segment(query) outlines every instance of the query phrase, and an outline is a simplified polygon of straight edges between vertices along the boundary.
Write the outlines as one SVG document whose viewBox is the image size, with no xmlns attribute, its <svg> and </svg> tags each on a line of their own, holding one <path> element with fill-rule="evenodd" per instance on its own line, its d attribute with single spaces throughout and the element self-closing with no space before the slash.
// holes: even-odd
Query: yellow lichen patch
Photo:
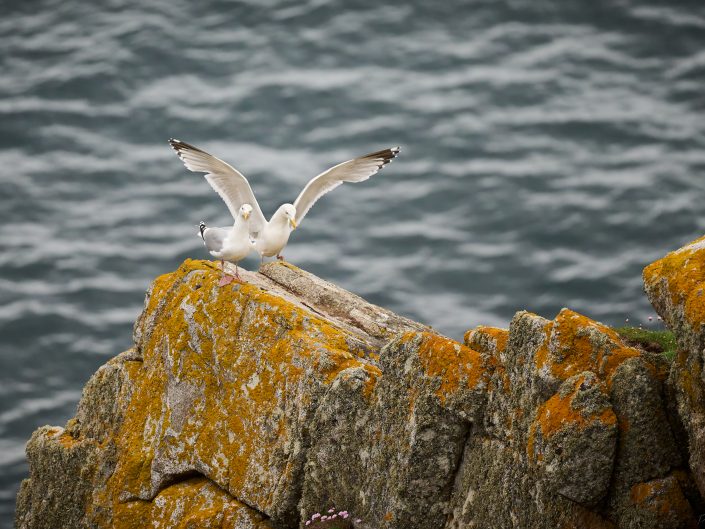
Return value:
<svg viewBox="0 0 705 529">
<path fill-rule="evenodd" d="M 615 331 L 586 317 L 564 308 L 554 320 L 545 326 L 546 340 L 536 353 L 535 358 L 536 365 L 539 370 L 548 369 L 554 377 L 564 380 L 585 371 L 592 371 L 608 381 L 618 366 L 627 359 L 640 356 L 636 349 L 626 346 Z"/>
<path fill-rule="evenodd" d="M 479 326 L 474 329 L 467 332 L 464 337 L 464 342 L 466 346 L 483 354 L 486 366 L 494 375 L 491 379 L 488 390 L 493 391 L 498 388 L 498 381 L 505 393 L 509 391 L 510 387 L 510 380 L 506 372 L 504 353 L 506 349 L 509 336 L 509 331 L 506 329 L 484 326 Z"/>
<path fill-rule="evenodd" d="M 464 341 L 465 345 L 481 352 L 496 355 L 506 350 L 506 347 L 510 332 L 506 329 L 486 326 L 479 326 L 474 329 L 467 331 L 464 336 Z M 486 347 L 488 345 L 491 347 Z"/>
<path fill-rule="evenodd" d="M 368 374 L 368 378 L 364 385 L 363 392 L 364 397 L 369 401 L 376 387 L 377 383 L 381 377 L 382 373 L 380 369 L 376 366 L 370 365 L 365 365 L 364 368 Z"/>
<path fill-rule="evenodd" d="M 555 395 L 543 405 L 539 417 L 539 422 L 542 432 L 545 437 L 549 437 L 559 430 L 571 424 L 577 426 L 582 429 L 592 423 L 597 422 L 608 425 L 614 425 L 616 422 L 616 417 L 614 413 L 611 409 L 607 409 L 598 414 L 590 415 L 586 416 L 572 408 L 570 404 L 571 398 L 562 399 L 559 395 Z"/>
<path fill-rule="evenodd" d="M 573 404 L 574 399 L 585 379 L 582 377 L 578 377 L 573 387 L 573 391 L 566 395 L 556 394 L 538 408 L 535 420 L 530 427 L 527 445 L 527 454 L 532 459 L 542 460 L 542 454 L 535 454 L 535 448 L 536 436 L 539 429 L 543 439 L 547 439 L 554 435 L 558 432 L 567 428 L 575 428 L 582 430 L 592 425 L 600 424 L 607 426 L 613 426 L 617 424 L 617 418 L 612 408 L 606 408 L 598 412 L 588 413 L 584 410 L 576 409 Z"/>
<path fill-rule="evenodd" d="M 51 427 L 46 430 L 46 435 L 51 436 L 55 436 L 62 433 L 64 429 L 60 427 Z"/>
<path fill-rule="evenodd" d="M 633 504 L 642 508 L 650 510 L 662 516 L 670 515 L 683 519 L 692 519 L 692 510 L 679 485 L 677 480 L 673 476 L 644 483 L 640 483 L 633 485 L 630 491 L 630 499 Z"/>
<path fill-rule="evenodd" d="M 545 438 L 549 437 L 559 430 L 569 425 L 574 425 L 582 429 L 593 423 L 598 422 L 609 426 L 617 424 L 617 419 L 615 414 L 611 408 L 607 408 L 597 413 L 589 414 L 585 414 L 580 410 L 576 410 L 573 406 L 573 399 L 578 391 L 580 386 L 584 382 L 584 378 L 579 378 L 576 382 L 574 392 L 564 397 L 559 394 L 553 396 L 538 409 L 537 419 L 544 437 Z"/>
<path fill-rule="evenodd" d="M 58 441 L 66 448 L 70 448 L 78 444 L 79 440 L 75 438 L 66 431 L 65 431 L 60 435 L 58 437 Z"/>
<path fill-rule="evenodd" d="M 646 267 L 643 272 L 644 281 L 648 288 L 655 288 L 659 282 L 665 281 L 672 306 L 682 306 L 686 319 L 696 329 L 705 322 L 705 237 L 701 237 L 682 248 L 670 253 L 663 258 Z"/>
<path fill-rule="evenodd" d="M 130 501 L 119 505 L 115 513 L 114 526 L 123 529 L 140 529 L 147 527 L 154 529 L 187 529 L 191 528 L 208 529 L 234 529 L 238 527 L 254 527 L 265 519 L 255 511 L 236 500 L 212 482 L 202 477 L 195 477 L 166 488 L 151 501 Z"/>
<path fill-rule="evenodd" d="M 534 359 L 535 365 L 540 369 L 547 365 L 549 361 L 549 344 L 552 332 L 555 322 L 553 321 L 548 321 L 543 326 L 544 341 L 535 352 Z"/>
<path fill-rule="evenodd" d="M 426 376 L 440 378 L 440 386 L 435 393 L 443 404 L 451 394 L 456 393 L 460 388 L 477 389 L 481 383 L 486 383 L 487 373 L 480 354 L 476 351 L 450 339 L 429 332 L 419 333 L 409 332 L 404 335 L 402 340 L 409 341 L 420 335 L 421 339 L 418 349 L 419 360 Z"/>
<path fill-rule="evenodd" d="M 154 491 L 156 477 L 197 469 L 233 495 L 262 510 L 271 508 L 275 493 L 292 479 L 296 463 L 276 454 L 283 454 L 298 442 L 299 430 L 293 427 L 292 410 L 315 406 L 314 392 L 333 381 L 345 369 L 362 366 L 370 375 L 370 381 L 362 390 L 366 398 L 371 395 L 379 373 L 378 369 L 350 353 L 346 334 L 315 315 L 253 285 L 235 283 L 219 289 L 216 284 L 220 275 L 209 263 L 187 260 L 177 271 L 156 279 L 142 322 L 149 322 L 149 334 L 143 336 L 141 351 L 144 360 L 134 384 L 134 391 L 117 438 L 118 465 L 110 479 L 103 501 L 112 501 L 114 511 L 120 509 L 121 497 L 148 499 Z"/>
</svg>

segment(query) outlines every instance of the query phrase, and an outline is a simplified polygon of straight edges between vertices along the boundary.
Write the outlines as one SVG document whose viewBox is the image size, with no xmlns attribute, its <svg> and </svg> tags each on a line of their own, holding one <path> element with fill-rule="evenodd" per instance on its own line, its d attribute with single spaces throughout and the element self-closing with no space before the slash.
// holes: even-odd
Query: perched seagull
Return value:
<svg viewBox="0 0 705 529">
<path fill-rule="evenodd" d="M 345 182 L 360 182 L 368 179 L 397 156 L 400 147 L 385 149 L 341 163 L 327 170 L 310 180 L 293 204 L 287 203 L 280 206 L 269 221 L 265 219 L 247 179 L 237 170 L 225 162 L 198 148 L 176 139 L 170 139 L 169 143 L 190 171 L 206 173 L 205 178 L 214 190 L 219 194 L 233 214 L 243 204 L 250 204 L 252 208 L 252 217 L 250 221 L 250 234 L 255 241 L 255 248 L 262 258 L 275 256 L 279 259 L 283 259 L 281 252 L 288 242 L 291 231 L 297 227 L 317 200 L 327 193 Z"/>
<path fill-rule="evenodd" d="M 236 268 L 236 279 L 240 279 L 237 263 L 248 255 L 254 248 L 253 242 L 250 238 L 249 219 L 253 208 L 248 204 L 241 204 L 232 228 L 208 228 L 203 220 L 199 224 L 199 233 L 206 247 L 211 255 L 221 260 L 223 275 L 218 285 L 222 287 L 232 282 L 235 278 L 229 275 L 225 273 L 224 260 L 234 263 Z"/>
</svg>

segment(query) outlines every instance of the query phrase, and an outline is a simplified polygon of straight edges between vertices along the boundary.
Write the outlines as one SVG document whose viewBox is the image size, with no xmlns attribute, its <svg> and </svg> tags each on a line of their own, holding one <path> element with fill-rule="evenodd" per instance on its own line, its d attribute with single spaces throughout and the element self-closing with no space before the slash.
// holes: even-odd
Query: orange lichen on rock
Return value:
<svg viewBox="0 0 705 529">
<path fill-rule="evenodd" d="M 116 514 L 113 525 L 122 529 L 140 529 L 146 527 L 154 529 L 185 529 L 189 528 L 210 529 L 235 529 L 239 527 L 257 527 L 263 529 L 271 527 L 263 516 L 233 498 L 226 492 L 206 478 L 201 476 L 191 478 L 168 487 L 162 491 L 151 501 L 138 500 L 126 502 Z"/>
<path fill-rule="evenodd" d="M 617 417 L 613 410 L 609 407 L 593 412 L 578 408 L 574 404 L 574 400 L 585 380 L 585 377 L 577 377 L 571 393 L 565 394 L 557 393 L 539 407 L 536 414 L 536 419 L 531 425 L 527 442 L 527 453 L 531 459 L 542 460 L 542 453 L 536 453 L 536 436 L 539 429 L 543 439 L 547 440 L 558 432 L 568 428 L 575 428 L 579 430 L 583 430 L 592 425 L 598 425 L 610 427 L 617 425 Z"/>
<path fill-rule="evenodd" d="M 534 357 L 534 361 L 537 368 L 541 369 L 548 365 L 549 361 L 549 346 L 551 339 L 552 332 L 555 322 L 553 321 L 547 321 L 543 326 L 544 341 L 543 342 L 536 351 Z"/>
<path fill-rule="evenodd" d="M 648 361 L 605 326 L 565 309 L 552 322 L 522 311 L 512 321 L 511 331 L 481 326 L 466 334 L 464 346 L 415 323 L 395 322 L 394 315 L 352 299 L 339 303 L 346 293 L 296 274 L 284 277 L 299 286 L 293 289 L 274 268 L 269 276 L 244 273 L 250 282 L 217 286 L 222 271 L 209 262 L 187 260 L 175 272 L 157 278 L 134 330 L 135 347 L 112 360 L 90 379 L 75 420 L 64 429 L 41 428 L 27 446 L 31 472 L 18 497 L 19 528 L 30 529 L 39 518 L 53 527 L 223 529 L 301 526 L 301 514 L 332 505 L 349 508 L 372 526 L 402 528 L 450 525 L 461 527 L 609 527 L 603 517 L 619 520 L 623 511 L 639 522 L 629 526 L 652 527 L 675 512 L 686 521 L 688 506 L 679 487 L 691 494 L 693 484 L 640 483 L 683 463 L 671 454 L 672 439 L 651 434 L 670 428 L 661 410 L 661 387 L 641 365 Z M 700 367 L 683 378 L 692 395 L 699 388 Z M 347 308 L 360 306 L 358 316 L 346 317 Z M 309 296 L 306 285 L 319 284 L 319 290 Z M 509 512 L 503 499 L 510 492 L 513 503 Z"/>
<path fill-rule="evenodd" d="M 625 345 L 617 333 L 608 327 L 570 310 L 564 308 L 554 320 L 545 326 L 546 340 L 535 356 L 536 367 L 540 370 L 546 370 L 559 380 L 565 380 L 584 371 L 592 371 L 608 382 L 618 366 L 627 359 L 640 356 L 639 351 Z"/>
<path fill-rule="evenodd" d="M 70 448 L 75 445 L 80 441 L 75 438 L 68 432 L 64 431 L 60 436 L 59 434 L 58 441 L 66 448 Z"/>
<path fill-rule="evenodd" d="M 506 350 L 509 334 L 508 329 L 486 326 L 479 326 L 474 329 L 467 331 L 464 336 L 464 344 L 479 351 L 491 354 L 496 355 Z M 485 346 L 491 344 L 490 348 Z"/>
<path fill-rule="evenodd" d="M 402 340 L 408 340 L 413 339 L 420 335 L 421 339 L 418 349 L 419 360 L 426 376 L 431 377 L 436 377 L 441 381 L 436 393 L 441 403 L 445 403 L 447 398 L 461 388 L 476 389 L 487 382 L 487 372 L 481 355 L 476 351 L 453 340 L 430 333 L 415 333 L 411 332 L 405 334 Z"/>
<path fill-rule="evenodd" d="M 464 340 L 465 345 L 481 353 L 487 368 L 493 375 L 488 384 L 488 391 L 491 392 L 500 387 L 505 393 L 509 392 L 511 383 L 504 364 L 504 353 L 506 349 L 509 336 L 509 332 L 507 329 L 485 326 L 479 326 L 465 333 Z"/>
<path fill-rule="evenodd" d="M 643 483 L 639 483 L 632 486 L 630 492 L 630 499 L 635 506 L 652 511 L 663 517 L 670 514 L 688 520 L 692 520 L 692 510 L 680 487 L 676 478 L 672 476 Z"/>
<path fill-rule="evenodd" d="M 664 282 L 670 295 L 672 307 L 682 307 L 685 316 L 692 327 L 697 328 L 705 322 L 705 237 L 701 237 L 682 248 L 670 253 L 661 259 L 644 268 L 643 275 L 644 282 L 647 289 L 655 289 L 660 282 Z"/>
<path fill-rule="evenodd" d="M 370 365 L 365 365 L 364 369 L 368 375 L 368 378 L 364 385 L 363 392 L 364 397 L 369 401 L 376 387 L 377 383 L 381 377 L 382 373 L 380 369 L 376 366 Z"/>
<path fill-rule="evenodd" d="M 274 461 L 271 456 L 296 443 L 294 430 L 288 426 L 286 411 L 295 400 L 302 408 L 313 405 L 310 389 L 329 385 L 342 370 L 362 366 L 375 380 L 380 370 L 350 353 L 344 332 L 310 313 L 253 285 L 236 283 L 224 288 L 216 287 L 219 273 L 207 262 L 187 260 L 176 272 L 160 277 L 156 280 L 141 323 L 144 327 L 140 347 L 145 361 L 118 439 L 119 463 L 108 487 L 116 513 L 124 511 L 126 504 L 118 500 L 123 496 L 150 499 L 162 481 L 171 475 L 196 469 L 238 498 L 263 509 L 271 506 L 286 485 L 284 476 L 291 476 L 293 463 L 284 458 Z M 372 393 L 373 381 L 364 390 L 366 397 Z"/>
<path fill-rule="evenodd" d="M 558 394 L 556 394 L 540 407 L 538 415 L 538 423 L 545 438 L 549 437 L 556 433 L 560 429 L 570 426 L 575 426 L 582 429 L 593 423 L 598 422 L 609 426 L 615 425 L 617 421 L 616 416 L 611 408 L 604 409 L 598 413 L 586 415 L 572 407 L 573 394 L 566 397 L 562 397 Z"/>
</svg>

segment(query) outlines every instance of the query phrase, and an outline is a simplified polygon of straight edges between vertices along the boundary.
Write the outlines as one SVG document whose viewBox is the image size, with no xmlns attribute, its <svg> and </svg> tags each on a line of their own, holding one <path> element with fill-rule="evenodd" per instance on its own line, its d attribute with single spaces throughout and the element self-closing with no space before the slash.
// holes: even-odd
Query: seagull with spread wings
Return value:
<svg viewBox="0 0 705 529">
<path fill-rule="evenodd" d="M 396 157 L 400 147 L 385 149 L 341 163 L 327 170 L 310 180 L 293 204 L 288 203 L 282 204 L 267 222 L 246 178 L 232 166 L 202 150 L 179 140 L 172 139 L 168 141 L 189 171 L 205 173 L 206 180 L 225 202 L 235 219 L 242 204 L 249 204 L 252 208 L 249 224 L 250 233 L 255 242 L 254 246 L 262 258 L 276 255 L 278 259 L 283 259 L 281 252 L 288 242 L 290 234 L 302 221 L 305 216 L 318 199 L 345 182 L 360 182 L 368 179 Z"/>
</svg>

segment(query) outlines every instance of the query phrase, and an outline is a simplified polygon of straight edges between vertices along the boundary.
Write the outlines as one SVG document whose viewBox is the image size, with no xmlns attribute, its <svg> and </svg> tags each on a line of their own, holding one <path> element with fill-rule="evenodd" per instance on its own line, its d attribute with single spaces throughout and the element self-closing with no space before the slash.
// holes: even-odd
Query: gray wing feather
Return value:
<svg viewBox="0 0 705 529">
<path fill-rule="evenodd" d="M 229 228 L 223 228 L 215 227 L 213 228 L 207 228 L 204 230 L 203 237 L 204 243 L 208 251 L 213 251 L 217 252 L 220 251 L 227 236 L 230 230 Z"/>
</svg>

